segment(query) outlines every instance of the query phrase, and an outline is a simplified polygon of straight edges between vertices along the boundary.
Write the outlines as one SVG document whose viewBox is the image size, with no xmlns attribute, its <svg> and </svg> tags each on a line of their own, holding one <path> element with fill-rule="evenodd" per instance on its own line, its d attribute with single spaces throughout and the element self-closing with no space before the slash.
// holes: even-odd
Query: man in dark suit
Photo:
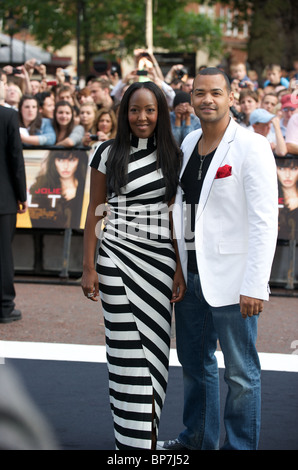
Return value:
<svg viewBox="0 0 298 470">
<path fill-rule="evenodd" d="M 26 212 L 27 206 L 26 182 L 24 161 L 22 147 L 19 130 L 18 115 L 16 111 L 0 105 L 0 323 L 9 323 L 21 319 L 21 312 L 15 309 L 14 268 L 12 250 L 12 242 L 16 225 L 16 214 Z M 1 88 L 3 92 L 3 82 L 0 81 Z"/>
</svg>

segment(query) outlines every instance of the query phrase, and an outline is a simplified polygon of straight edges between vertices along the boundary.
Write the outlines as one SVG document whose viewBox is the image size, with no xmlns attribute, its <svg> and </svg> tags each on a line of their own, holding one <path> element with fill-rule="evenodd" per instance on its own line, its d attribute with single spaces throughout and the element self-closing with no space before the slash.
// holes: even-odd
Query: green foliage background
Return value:
<svg viewBox="0 0 298 470">
<path fill-rule="evenodd" d="M 109 42 L 110 50 L 114 48 L 116 53 L 120 43 L 124 46 L 127 55 L 136 47 L 145 47 L 145 13 L 146 9 L 145 0 L 131 0 L 127 2 L 120 0 L 112 0 L 103 2 L 91 0 L 83 0 L 79 1 L 67 0 L 61 1 L 49 0 L 45 2 L 38 0 L 5 0 L 0 7 L 0 17 L 5 18 L 11 9 L 20 27 L 22 23 L 26 23 L 40 44 L 45 48 L 51 46 L 55 51 L 68 44 L 70 40 L 76 36 L 77 18 L 78 9 L 80 12 L 82 37 L 85 50 L 99 50 L 103 41 Z M 219 23 L 203 16 L 185 12 L 184 8 L 189 3 L 185 0 L 154 0 L 154 46 L 166 48 L 176 52 L 182 51 L 187 52 L 196 50 L 200 47 L 208 50 L 211 56 L 218 56 L 221 52 L 221 31 Z"/>
<path fill-rule="evenodd" d="M 145 0 L 132 0 L 128 1 L 118 0 L 101 1 L 91 0 L 48 0 L 44 2 L 39 0 L 0 0 L 0 16 L 3 20 L 3 26 L 5 31 L 7 14 L 12 11 L 17 23 L 16 29 L 26 24 L 41 46 L 57 51 L 76 37 L 78 13 L 80 11 L 81 41 L 86 63 L 90 61 L 92 54 L 98 53 L 104 49 L 112 58 L 119 57 L 120 49 L 122 55 L 128 55 L 137 47 L 145 47 L 145 18 L 146 4 Z M 293 59 L 298 57 L 298 0 L 222 0 L 220 4 L 229 6 L 235 13 L 234 18 L 235 24 L 239 26 L 244 20 L 249 22 L 250 38 L 248 44 L 248 61 L 253 68 L 260 69 L 270 62 L 279 63 L 287 68 L 291 68 Z M 194 52 L 200 49 L 206 50 L 211 57 L 222 57 L 223 47 L 220 23 L 202 15 L 186 12 L 185 8 L 190 2 L 186 0 L 153 0 L 154 46 L 166 49 L 172 52 Z M 190 3 L 215 5 L 216 0 L 195 0 Z"/>
</svg>

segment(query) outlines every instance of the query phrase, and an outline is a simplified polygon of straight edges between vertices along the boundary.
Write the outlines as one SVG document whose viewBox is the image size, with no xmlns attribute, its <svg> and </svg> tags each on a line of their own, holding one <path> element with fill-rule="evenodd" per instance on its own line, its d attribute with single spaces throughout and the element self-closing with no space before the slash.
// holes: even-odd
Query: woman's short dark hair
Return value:
<svg viewBox="0 0 298 470">
<path fill-rule="evenodd" d="M 147 82 L 136 82 L 129 86 L 122 98 L 120 105 L 118 117 L 117 134 L 111 146 L 107 164 L 107 186 L 110 193 L 114 192 L 119 195 L 121 192 L 121 188 L 127 183 L 127 171 L 131 141 L 131 131 L 128 118 L 129 103 L 132 95 L 138 90 L 143 89 L 148 89 L 155 95 L 158 106 L 158 116 L 155 131 L 155 135 L 157 150 L 157 168 L 162 169 L 166 187 L 165 200 L 168 201 L 175 195 L 178 183 L 179 173 L 181 161 L 181 152 L 173 136 L 171 126 L 168 106 L 163 92 L 157 85 L 149 81 Z"/>
</svg>

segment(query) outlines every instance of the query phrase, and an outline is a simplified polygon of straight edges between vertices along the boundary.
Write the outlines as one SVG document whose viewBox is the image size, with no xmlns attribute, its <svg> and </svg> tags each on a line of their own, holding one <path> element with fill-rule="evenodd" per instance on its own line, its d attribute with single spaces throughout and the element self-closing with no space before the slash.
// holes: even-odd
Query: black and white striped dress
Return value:
<svg viewBox="0 0 298 470">
<path fill-rule="evenodd" d="M 97 261 L 97 270 L 99 274 L 100 292 L 105 321 L 107 356 L 109 375 L 110 400 L 115 432 L 116 448 L 120 450 L 139 449 L 151 449 L 153 420 L 157 433 L 167 385 L 170 343 L 172 283 L 176 265 L 174 249 L 170 236 L 168 206 L 163 200 L 165 190 L 163 176 L 160 170 L 156 170 L 156 149 L 153 138 L 148 139 L 138 139 L 133 136 L 128 171 L 128 181 L 120 196 L 112 195 L 108 200 L 108 219 L 104 228 Z M 106 142 L 98 148 L 90 165 L 105 174 L 110 143 Z"/>
</svg>

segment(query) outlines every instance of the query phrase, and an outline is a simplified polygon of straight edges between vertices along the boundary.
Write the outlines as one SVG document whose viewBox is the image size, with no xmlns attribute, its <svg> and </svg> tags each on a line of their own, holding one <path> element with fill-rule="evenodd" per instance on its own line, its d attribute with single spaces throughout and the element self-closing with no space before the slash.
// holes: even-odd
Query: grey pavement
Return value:
<svg viewBox="0 0 298 470">
<path fill-rule="evenodd" d="M 0 340 L 11 341 L 21 341 L 92 345 L 104 345 L 104 325 L 100 300 L 96 303 L 86 299 L 83 294 L 79 282 L 72 282 L 65 284 L 56 279 L 54 284 L 46 280 L 42 283 L 30 282 L 30 278 L 24 278 L 15 283 L 16 293 L 16 307 L 22 311 L 23 320 L 8 324 L 0 324 Z M 259 321 L 259 332 L 257 346 L 259 352 L 290 354 L 294 353 L 294 348 L 298 349 L 298 292 L 281 289 L 273 289 L 269 302 L 265 302 L 265 306 Z M 175 330 L 173 321 L 172 340 L 172 347 L 175 347 Z"/>
</svg>

